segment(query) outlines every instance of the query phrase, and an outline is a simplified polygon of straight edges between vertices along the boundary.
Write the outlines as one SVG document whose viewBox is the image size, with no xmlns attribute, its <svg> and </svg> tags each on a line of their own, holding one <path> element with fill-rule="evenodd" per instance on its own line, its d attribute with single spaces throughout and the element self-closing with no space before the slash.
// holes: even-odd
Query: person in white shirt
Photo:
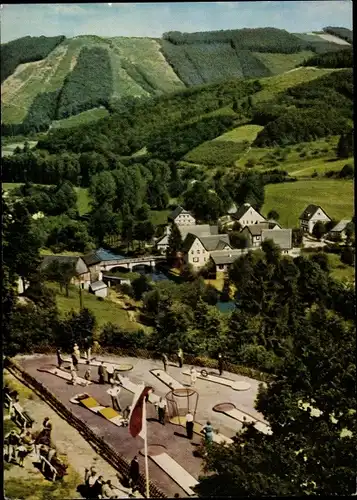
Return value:
<svg viewBox="0 0 357 500">
<path fill-rule="evenodd" d="M 189 409 L 188 412 L 186 415 L 186 426 L 187 438 L 191 440 L 193 439 L 193 429 L 194 427 L 193 416 Z"/>
<path fill-rule="evenodd" d="M 111 379 L 113 379 L 114 372 L 114 368 L 112 364 L 110 363 L 106 363 L 106 368 L 108 380 L 108 383 L 110 383 Z"/>
<path fill-rule="evenodd" d="M 160 399 L 158 403 L 155 403 L 156 407 L 157 405 L 158 412 L 158 416 L 159 422 L 163 425 L 165 425 L 165 420 L 166 406 L 166 402 L 161 396 Z"/>
<path fill-rule="evenodd" d="M 111 397 L 112 405 L 113 409 L 119 411 L 117 412 L 121 412 L 121 408 L 119 400 L 119 396 L 121 389 L 118 385 L 117 386 L 112 378 L 111 380 L 111 387 L 106 391 Z"/>
<path fill-rule="evenodd" d="M 193 367 L 192 366 L 190 370 L 191 386 L 194 387 L 197 379 L 197 372 L 195 368 Z"/>
</svg>

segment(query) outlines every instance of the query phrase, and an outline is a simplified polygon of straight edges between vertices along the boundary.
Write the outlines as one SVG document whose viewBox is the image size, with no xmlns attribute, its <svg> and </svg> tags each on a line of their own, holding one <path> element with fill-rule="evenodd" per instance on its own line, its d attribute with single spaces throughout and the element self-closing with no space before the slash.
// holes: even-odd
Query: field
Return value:
<svg viewBox="0 0 357 500">
<path fill-rule="evenodd" d="M 271 184 L 266 186 L 265 191 L 265 202 L 262 210 L 262 214 L 267 217 L 268 212 L 273 209 L 277 211 L 280 216 L 279 221 L 283 227 L 298 227 L 298 219 L 301 214 L 308 204 L 314 203 L 321 206 L 331 218 L 338 220 L 351 218 L 354 212 L 354 184 L 353 180 L 310 179 L 312 180 L 302 180 L 292 183 Z"/>
<path fill-rule="evenodd" d="M 24 142 L 8 143 L 4 145 L 2 145 L 1 152 L 1 156 L 11 156 L 16 148 L 17 147 L 23 148 L 24 146 Z M 27 141 L 29 145 L 30 149 L 34 148 L 37 144 L 38 141 Z"/>
<path fill-rule="evenodd" d="M 319 158 L 315 159 L 307 160 L 306 164 L 302 163 L 298 164 L 292 164 L 285 168 L 284 169 L 288 171 L 291 176 L 300 177 L 309 177 L 316 172 L 318 176 L 322 176 L 328 171 L 332 170 L 338 172 L 342 169 L 345 164 L 353 163 L 354 158 L 338 160 L 331 161 L 331 160 L 324 158 Z"/>
<path fill-rule="evenodd" d="M 125 329 L 134 331 L 141 328 L 141 324 L 130 321 L 128 315 L 127 311 L 123 310 L 120 305 L 115 303 L 108 299 L 100 300 L 94 295 L 84 290 L 82 292 L 83 302 L 83 306 L 89 309 L 95 316 L 97 320 L 98 327 L 102 327 L 105 323 L 110 322 L 120 326 Z M 51 283 L 49 285 L 56 293 L 56 301 L 61 317 L 72 310 L 79 312 L 79 297 L 78 288 L 74 286 L 70 286 L 69 298 L 65 297 L 65 293 L 60 293 L 58 285 Z"/>
<path fill-rule="evenodd" d="M 217 140 L 205 142 L 195 148 L 185 155 L 184 160 L 190 162 L 215 168 L 224 167 L 229 167 L 233 166 L 235 161 L 245 152 L 248 146 L 239 141 Z"/>
<path fill-rule="evenodd" d="M 311 51 L 301 51 L 301 52 L 290 54 L 269 53 L 259 52 L 254 52 L 253 55 L 259 59 L 262 63 L 268 67 L 273 74 L 280 74 L 291 70 L 301 63 L 305 60 L 313 56 L 315 54 Z"/>
<path fill-rule="evenodd" d="M 155 211 L 151 210 L 149 216 L 150 221 L 155 225 L 167 224 L 167 218 L 171 210 L 167 210 Z"/>
<path fill-rule="evenodd" d="M 257 125 L 242 125 L 230 131 L 225 133 L 214 139 L 214 141 L 229 141 L 238 142 L 249 141 L 250 143 L 254 141 L 257 135 L 264 127 Z"/>
<path fill-rule="evenodd" d="M 109 113 L 107 109 L 103 108 L 97 108 L 88 110 L 74 116 L 60 120 L 54 121 L 52 123 L 52 128 L 69 128 L 89 123 L 100 119 L 106 117 Z"/>
</svg>

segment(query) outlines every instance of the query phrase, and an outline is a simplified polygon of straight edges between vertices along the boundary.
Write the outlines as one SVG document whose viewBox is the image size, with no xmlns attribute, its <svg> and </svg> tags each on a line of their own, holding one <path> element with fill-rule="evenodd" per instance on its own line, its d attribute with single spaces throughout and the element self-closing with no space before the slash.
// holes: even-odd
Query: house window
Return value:
<svg viewBox="0 0 357 500">
<path fill-rule="evenodd" d="M 200 250 L 196 250 L 198 251 L 195 253 L 200 254 Z"/>
<path fill-rule="evenodd" d="M 222 264 L 221 264 L 217 267 L 220 269 L 224 269 L 224 265 Z"/>
<path fill-rule="evenodd" d="M 192 249 L 191 254 L 194 254 L 194 250 L 193 251 Z"/>
<path fill-rule="evenodd" d="M 199 258 L 195 257 L 193 258 L 193 262 L 199 262 Z"/>
<path fill-rule="evenodd" d="M 204 262 L 206 262 L 206 258 L 204 256 Z"/>
</svg>

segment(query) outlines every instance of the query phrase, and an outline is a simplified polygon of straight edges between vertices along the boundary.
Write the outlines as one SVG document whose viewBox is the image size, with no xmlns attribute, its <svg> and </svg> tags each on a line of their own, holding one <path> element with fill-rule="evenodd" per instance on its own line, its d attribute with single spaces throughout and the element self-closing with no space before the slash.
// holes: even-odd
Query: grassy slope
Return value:
<svg viewBox="0 0 357 500">
<path fill-rule="evenodd" d="M 71 39 L 63 42 L 42 61 L 19 65 L 15 73 L 8 78 L 2 86 L 2 99 L 3 103 L 2 114 L 2 121 L 5 123 L 21 123 L 25 116 L 34 99 L 39 93 L 54 91 L 62 87 L 64 80 L 71 68 L 75 63 L 80 50 L 86 41 L 79 39 Z"/>
<path fill-rule="evenodd" d="M 318 69 L 306 67 L 302 67 L 295 70 L 289 71 L 289 72 L 274 76 L 265 78 L 260 80 L 263 86 L 262 90 L 255 94 L 253 98 L 254 102 L 266 101 L 272 99 L 277 94 L 291 87 L 305 82 L 310 81 L 337 70 L 330 69 L 318 68 Z"/>
<path fill-rule="evenodd" d="M 104 108 L 96 108 L 89 110 L 68 118 L 52 122 L 52 128 L 69 128 L 89 123 L 108 116 L 109 112 Z"/>
<path fill-rule="evenodd" d="M 279 220 L 283 227 L 298 227 L 298 219 L 301 214 L 308 204 L 315 203 L 313 204 L 321 205 L 330 217 L 338 220 L 342 219 L 351 218 L 354 211 L 354 185 L 353 180 L 310 179 L 312 180 L 302 180 L 292 183 L 286 183 L 267 185 L 265 191 L 265 202 L 261 213 L 266 216 L 270 210 L 274 209 L 281 215 Z"/>
<path fill-rule="evenodd" d="M 128 330 L 136 330 L 142 326 L 140 324 L 130 321 L 128 317 L 128 313 L 117 304 L 108 299 L 102 301 L 92 294 L 84 290 L 82 292 L 83 302 L 83 306 L 92 311 L 97 320 L 98 327 L 102 327 L 105 323 L 110 322 L 118 325 Z M 65 293 L 60 293 L 58 285 L 50 283 L 49 286 L 55 290 L 56 294 L 56 302 L 61 315 L 63 316 L 72 310 L 79 311 L 79 299 L 78 288 L 74 286 L 70 286 L 69 298 L 65 297 Z"/>
<path fill-rule="evenodd" d="M 313 56 L 315 54 L 311 51 L 301 51 L 301 52 L 290 54 L 269 53 L 265 53 L 253 52 L 254 56 L 258 58 L 263 64 L 267 66 L 274 75 L 282 73 L 291 70 L 306 59 Z"/>
<path fill-rule="evenodd" d="M 257 125 L 243 125 L 223 134 L 220 136 L 214 139 L 214 141 L 230 141 L 241 142 L 246 141 L 253 142 L 258 134 L 264 127 Z"/>
</svg>

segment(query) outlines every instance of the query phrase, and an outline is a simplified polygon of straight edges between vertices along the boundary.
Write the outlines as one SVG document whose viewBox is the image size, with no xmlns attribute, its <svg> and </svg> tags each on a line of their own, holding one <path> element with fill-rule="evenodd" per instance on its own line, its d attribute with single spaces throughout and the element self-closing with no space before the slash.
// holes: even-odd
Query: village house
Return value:
<svg viewBox="0 0 357 500">
<path fill-rule="evenodd" d="M 190 212 L 186 211 L 183 207 L 179 206 L 178 206 L 169 214 L 168 218 L 168 222 L 170 223 L 174 223 L 179 226 L 182 225 L 190 225 L 188 226 L 196 225 L 196 220 L 192 215 Z"/>
<path fill-rule="evenodd" d="M 260 223 L 266 221 L 265 217 L 263 216 L 248 203 L 245 203 L 241 206 L 240 206 L 237 212 L 231 215 L 233 222 L 239 222 L 243 228 L 246 226 Z"/>
<path fill-rule="evenodd" d="M 248 249 L 231 249 L 229 250 L 220 250 L 212 251 L 210 255 L 210 259 L 214 264 L 216 273 L 222 272 L 224 273 L 228 272 L 230 267 L 234 261 L 240 257 L 248 252 Z"/>
<path fill-rule="evenodd" d="M 312 233 L 314 225 L 319 221 L 326 223 L 331 221 L 330 217 L 329 217 L 321 207 L 313 204 L 309 204 L 299 218 L 301 230 L 308 233 Z"/>
<path fill-rule="evenodd" d="M 343 240 L 342 241 L 346 240 L 346 229 L 347 225 L 352 221 L 348 220 L 341 220 L 340 222 L 331 229 L 327 235 L 329 239 L 337 241 Z"/>
<path fill-rule="evenodd" d="M 254 248 L 260 246 L 262 241 L 262 230 L 273 230 L 281 228 L 279 224 L 272 222 L 265 221 L 265 222 L 245 226 L 240 232 L 245 236 L 248 241 L 250 247 Z"/>
<path fill-rule="evenodd" d="M 262 243 L 266 240 L 272 240 L 276 245 L 280 247 L 282 254 L 289 254 L 292 249 L 292 229 L 275 229 L 262 229 L 261 239 Z"/>
<path fill-rule="evenodd" d="M 74 265 L 76 275 L 71 279 L 71 284 L 79 286 L 83 289 L 88 289 L 91 281 L 90 271 L 87 266 L 83 258 L 79 256 L 55 255 L 45 255 L 39 268 L 42 270 L 46 269 L 52 262 L 57 262 L 60 264 L 64 264 L 66 263 Z"/>
<path fill-rule="evenodd" d="M 190 233 L 186 236 L 183 247 L 184 258 L 185 264 L 192 264 L 193 267 L 197 269 L 204 266 L 209 260 L 211 252 L 217 250 L 230 250 L 231 246 L 229 242 L 229 236 L 226 234 L 222 234 L 207 236 L 197 236 Z"/>
<path fill-rule="evenodd" d="M 190 226 L 182 225 L 177 226 L 180 232 L 183 242 L 189 232 L 197 236 L 207 236 L 214 235 L 218 234 L 218 226 L 211 226 L 208 224 L 203 224 L 201 225 L 194 225 Z M 156 248 L 164 253 L 168 247 L 169 238 L 171 231 L 171 225 L 168 225 L 165 230 L 165 235 L 158 239 L 156 243 Z"/>
</svg>

